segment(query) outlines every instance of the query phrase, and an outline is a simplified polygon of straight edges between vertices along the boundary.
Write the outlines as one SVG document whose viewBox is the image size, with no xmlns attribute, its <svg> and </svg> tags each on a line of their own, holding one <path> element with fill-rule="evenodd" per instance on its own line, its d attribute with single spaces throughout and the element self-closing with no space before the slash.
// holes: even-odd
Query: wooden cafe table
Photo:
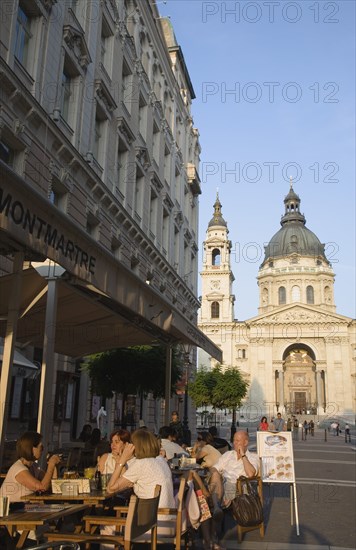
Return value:
<svg viewBox="0 0 356 550">
<path fill-rule="evenodd" d="M 77 495 L 64 495 L 60 493 L 42 493 L 38 494 L 34 493 L 22 497 L 22 500 L 33 503 L 80 503 L 84 504 L 88 506 L 98 506 L 104 503 L 105 500 L 109 499 L 114 495 L 110 494 L 107 494 L 106 491 L 96 490 L 89 493 L 80 493 Z"/>
<path fill-rule="evenodd" d="M 34 531 L 37 527 L 46 525 L 50 522 L 58 522 L 64 518 L 85 510 L 88 508 L 88 504 L 38 504 L 28 504 L 23 510 L 10 512 L 8 516 L 0 517 L 0 526 L 6 527 L 11 537 L 14 537 L 18 531 L 22 531 L 16 545 L 16 549 L 22 549 L 29 535 L 30 531 Z"/>
</svg>

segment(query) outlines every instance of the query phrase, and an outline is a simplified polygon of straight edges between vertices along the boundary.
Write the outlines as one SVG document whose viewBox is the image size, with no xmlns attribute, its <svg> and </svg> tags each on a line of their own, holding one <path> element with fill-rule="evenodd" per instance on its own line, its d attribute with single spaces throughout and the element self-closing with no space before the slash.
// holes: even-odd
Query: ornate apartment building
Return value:
<svg viewBox="0 0 356 550">
<path fill-rule="evenodd" d="M 45 430 L 53 437 L 57 426 L 72 436 L 89 417 L 88 383 L 77 368 L 76 357 L 120 346 L 160 341 L 167 343 L 185 342 L 220 353 L 197 328 L 197 263 L 198 199 L 201 189 L 198 173 L 200 148 L 198 131 L 194 126 L 191 109 L 194 92 L 181 49 L 177 42 L 169 19 L 161 18 L 154 0 L 6 0 L 0 3 L 0 174 L 0 281 L 1 303 L 0 335 L 4 338 L 4 357 L 10 364 L 15 343 L 29 359 L 42 366 L 40 393 L 54 406 L 55 416 Z M 29 391 L 33 376 L 23 376 L 23 383 L 12 381 L 8 430 L 18 433 L 18 424 L 25 426 L 37 397 Z M 9 311 L 16 311 L 16 342 L 9 337 Z M 22 288 L 17 300 L 13 297 L 14 279 L 20 272 Z M 38 262 L 45 262 L 45 280 L 35 270 Z M 54 289 L 51 316 L 45 311 L 49 309 L 51 285 Z"/>
<path fill-rule="evenodd" d="M 257 276 L 259 291 L 259 306 L 258 315 L 245 321 L 237 321 L 234 317 L 234 297 L 232 287 L 234 276 L 231 269 L 230 255 L 231 243 L 228 237 L 228 226 L 221 213 L 221 204 L 217 196 L 214 208 L 214 215 L 209 224 L 204 245 L 204 262 L 201 274 L 202 290 L 202 300 L 199 328 L 223 350 L 223 365 L 239 368 L 249 383 L 249 392 L 243 407 L 247 417 L 256 422 L 265 413 L 270 419 L 278 410 L 284 414 L 300 413 L 314 414 L 320 417 L 343 415 L 354 421 L 356 406 L 355 378 L 356 374 L 356 325 L 355 320 L 337 313 L 334 299 L 334 271 L 325 254 L 324 246 L 315 234 L 306 227 L 306 220 L 300 209 L 300 199 L 292 187 L 284 200 L 285 212 L 281 219 L 281 227 L 265 248 L 265 255 Z"/>
</svg>

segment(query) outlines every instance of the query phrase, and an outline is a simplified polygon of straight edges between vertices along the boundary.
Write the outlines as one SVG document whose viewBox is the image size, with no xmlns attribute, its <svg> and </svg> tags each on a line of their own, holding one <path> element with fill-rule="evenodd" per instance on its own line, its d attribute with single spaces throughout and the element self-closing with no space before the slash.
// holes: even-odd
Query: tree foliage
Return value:
<svg viewBox="0 0 356 550">
<path fill-rule="evenodd" d="M 194 402 L 197 407 L 210 405 L 218 409 L 229 408 L 234 409 L 239 407 L 243 398 L 246 396 L 248 384 L 244 379 L 239 370 L 229 366 L 224 372 L 221 365 L 217 364 L 212 370 L 205 367 L 200 368 L 197 373 L 194 382 L 189 384 L 189 393 Z"/>
<path fill-rule="evenodd" d="M 113 392 L 127 394 L 142 394 L 146 397 L 149 392 L 155 397 L 163 397 L 165 392 L 166 350 L 165 346 L 137 346 L 130 348 L 119 348 L 95 355 L 89 356 L 83 367 L 89 374 L 94 392 L 105 398 L 112 398 Z M 182 374 L 182 368 L 179 355 L 173 348 L 172 353 L 172 378 L 171 392 L 173 393 L 176 384 Z"/>
</svg>

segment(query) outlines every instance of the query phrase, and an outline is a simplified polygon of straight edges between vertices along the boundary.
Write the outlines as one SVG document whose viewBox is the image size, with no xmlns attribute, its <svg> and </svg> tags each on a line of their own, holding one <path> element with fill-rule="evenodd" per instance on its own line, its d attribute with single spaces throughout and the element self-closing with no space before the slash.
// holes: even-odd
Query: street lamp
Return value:
<svg viewBox="0 0 356 550">
<path fill-rule="evenodd" d="M 183 355 L 184 367 L 184 381 L 185 385 L 184 396 L 184 402 L 183 425 L 183 438 L 185 443 L 189 446 L 191 445 L 191 432 L 189 428 L 188 409 L 188 394 L 189 372 L 189 368 L 192 364 L 191 359 L 191 354 L 193 347 L 191 344 L 182 344 Z"/>
</svg>

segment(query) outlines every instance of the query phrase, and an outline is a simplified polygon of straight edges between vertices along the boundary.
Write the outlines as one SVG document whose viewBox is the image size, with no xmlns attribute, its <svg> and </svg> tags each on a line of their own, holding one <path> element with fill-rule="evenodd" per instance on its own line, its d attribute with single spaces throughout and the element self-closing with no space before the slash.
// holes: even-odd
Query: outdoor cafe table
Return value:
<svg viewBox="0 0 356 550">
<path fill-rule="evenodd" d="M 51 522 L 57 522 L 67 516 L 70 516 L 87 509 L 88 505 L 84 504 L 66 505 L 42 505 L 38 502 L 38 506 L 32 505 L 31 509 L 11 512 L 8 516 L 0 517 L 0 526 L 6 527 L 11 537 L 14 537 L 17 531 L 22 531 L 16 545 L 16 549 L 22 549 L 28 537 L 29 533 L 39 527 Z"/>
<path fill-rule="evenodd" d="M 111 498 L 113 495 L 101 490 L 96 490 L 89 493 L 80 493 L 77 495 L 64 495 L 60 493 L 44 493 L 40 494 L 32 493 L 21 498 L 27 502 L 36 503 L 42 502 L 43 503 L 80 503 L 84 504 L 88 506 L 97 506 L 102 503 L 106 500 Z"/>
</svg>

